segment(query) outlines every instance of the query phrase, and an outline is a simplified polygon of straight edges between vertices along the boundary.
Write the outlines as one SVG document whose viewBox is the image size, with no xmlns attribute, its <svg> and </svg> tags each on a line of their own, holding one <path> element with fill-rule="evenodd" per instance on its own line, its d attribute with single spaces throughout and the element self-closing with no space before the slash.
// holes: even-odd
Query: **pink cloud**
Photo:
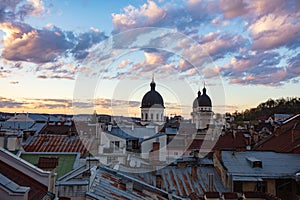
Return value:
<svg viewBox="0 0 300 200">
<path fill-rule="evenodd" d="M 276 48 L 281 46 L 290 45 L 295 40 L 300 37 L 300 21 L 293 16 L 288 14 L 282 15 L 269 14 L 262 17 L 250 25 L 248 29 L 252 38 L 252 49 L 257 50 L 263 50 Z"/>
<path fill-rule="evenodd" d="M 243 15 L 244 14 L 247 12 L 247 5 L 245 1 L 241 0 L 221 0 L 219 4 L 219 9 L 223 11 L 225 18 L 231 18 Z"/>
<path fill-rule="evenodd" d="M 59 30 L 53 31 L 44 29 L 42 30 L 37 30 L 32 28 L 27 25 L 18 23 L 1 23 L 0 27 L 6 34 L 4 41 L 4 46 L 2 54 L 3 58 L 13 61 L 24 61 L 36 63 L 43 63 L 53 61 L 59 56 L 67 49 L 71 47 L 71 43 L 67 41 L 63 33 Z"/>
<path fill-rule="evenodd" d="M 130 5 L 125 8 L 124 9 L 125 14 L 112 14 L 113 21 L 112 21 L 115 28 L 115 30 L 120 31 L 127 29 L 141 27 L 146 26 L 150 26 L 153 24 L 158 22 L 165 17 L 165 12 L 162 8 L 158 7 L 154 1 L 149 0 L 149 1 L 138 8 L 134 7 L 135 6 Z"/>
<path fill-rule="evenodd" d="M 123 60 L 119 65 L 119 69 L 121 69 L 127 66 L 133 62 L 129 60 Z"/>
</svg>

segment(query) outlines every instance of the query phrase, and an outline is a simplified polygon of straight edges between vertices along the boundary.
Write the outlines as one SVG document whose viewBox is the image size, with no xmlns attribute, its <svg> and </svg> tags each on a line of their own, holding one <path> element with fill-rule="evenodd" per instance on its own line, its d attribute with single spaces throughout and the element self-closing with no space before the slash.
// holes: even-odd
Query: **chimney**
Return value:
<svg viewBox="0 0 300 200">
<path fill-rule="evenodd" d="M 133 182 L 132 181 L 128 181 L 127 183 L 126 181 L 126 191 L 131 193 L 133 190 Z"/>
<path fill-rule="evenodd" d="M 233 192 L 233 178 L 231 173 L 229 173 L 228 176 L 228 180 L 227 187 L 230 192 Z"/>
<path fill-rule="evenodd" d="M 173 195 L 176 195 L 176 191 L 172 186 L 168 191 L 168 200 L 173 200 L 173 198 L 174 200 Z"/>
<path fill-rule="evenodd" d="M 151 152 L 153 161 L 154 160 L 159 160 L 159 156 L 160 144 L 159 142 L 153 142 L 152 145 L 152 149 Z"/>
<path fill-rule="evenodd" d="M 197 180 L 197 166 L 193 165 L 195 166 L 192 166 L 191 170 L 191 174 L 194 180 Z"/>
<path fill-rule="evenodd" d="M 213 192 L 214 190 L 214 174 L 210 173 L 208 175 L 208 182 L 209 180 L 208 187 L 208 191 Z"/>
<path fill-rule="evenodd" d="M 156 175 L 156 187 L 160 189 L 162 188 L 162 176 L 160 175 Z"/>
<path fill-rule="evenodd" d="M 110 123 L 108 126 L 108 130 L 110 133 L 112 129 L 112 125 Z"/>
<path fill-rule="evenodd" d="M 278 127 L 275 126 L 274 130 L 274 134 L 275 136 L 279 136 L 279 135 L 281 131 L 280 128 L 281 130 L 281 128 L 277 126 Z"/>
<path fill-rule="evenodd" d="M 237 138 L 236 137 L 236 130 L 233 130 L 232 135 L 233 139 Z"/>
</svg>

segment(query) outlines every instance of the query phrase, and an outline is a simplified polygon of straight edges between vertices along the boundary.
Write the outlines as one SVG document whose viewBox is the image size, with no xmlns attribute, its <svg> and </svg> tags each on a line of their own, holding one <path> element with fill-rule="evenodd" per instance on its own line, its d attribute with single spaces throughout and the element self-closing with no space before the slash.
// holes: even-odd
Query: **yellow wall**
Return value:
<svg viewBox="0 0 300 200">
<path fill-rule="evenodd" d="M 268 179 L 264 181 L 267 181 L 267 192 L 275 196 L 276 196 L 276 181 L 273 179 Z"/>
<path fill-rule="evenodd" d="M 257 182 L 243 182 L 243 192 L 250 191 L 255 191 L 256 189 Z"/>
</svg>

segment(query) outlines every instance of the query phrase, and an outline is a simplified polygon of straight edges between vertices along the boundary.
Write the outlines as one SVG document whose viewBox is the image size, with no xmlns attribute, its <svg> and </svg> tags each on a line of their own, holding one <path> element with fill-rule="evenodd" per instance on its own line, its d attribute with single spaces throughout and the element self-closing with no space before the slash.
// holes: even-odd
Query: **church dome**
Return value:
<svg viewBox="0 0 300 200">
<path fill-rule="evenodd" d="M 201 92 L 199 90 L 198 92 L 198 97 L 196 98 L 195 99 L 193 103 L 193 108 L 197 108 L 199 106 L 198 103 L 198 98 L 202 97 L 201 96 Z"/>
<path fill-rule="evenodd" d="M 142 100 L 142 103 L 141 108 L 164 108 L 164 102 L 162 97 L 155 89 L 156 84 L 155 83 L 153 79 L 152 82 L 150 84 L 151 90 L 147 92 L 144 96 Z"/>
<path fill-rule="evenodd" d="M 201 98 L 198 97 L 198 106 L 201 107 L 212 107 L 212 103 L 210 98 L 206 93 L 206 89 L 204 86 L 203 90 L 203 94 L 199 97 Z"/>
</svg>

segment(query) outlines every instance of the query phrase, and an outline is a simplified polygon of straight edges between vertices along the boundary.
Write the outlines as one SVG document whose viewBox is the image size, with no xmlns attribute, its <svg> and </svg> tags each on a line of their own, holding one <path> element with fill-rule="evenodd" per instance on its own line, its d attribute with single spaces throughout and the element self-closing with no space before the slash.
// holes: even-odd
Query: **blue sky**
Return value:
<svg viewBox="0 0 300 200">
<path fill-rule="evenodd" d="M 73 113 L 79 105 L 81 112 L 91 112 L 95 109 L 99 113 L 130 115 L 139 116 L 139 104 L 144 93 L 148 91 L 153 73 L 157 84 L 157 89 L 162 95 L 166 103 L 167 115 L 176 113 L 188 117 L 197 92 L 205 84 L 216 112 L 239 111 L 256 106 L 269 98 L 299 97 L 300 53 L 300 3 L 296 0 L 258 0 L 184 0 L 130 1 L 54 0 L 0 1 L 0 111 L 24 112 Z"/>
</svg>

